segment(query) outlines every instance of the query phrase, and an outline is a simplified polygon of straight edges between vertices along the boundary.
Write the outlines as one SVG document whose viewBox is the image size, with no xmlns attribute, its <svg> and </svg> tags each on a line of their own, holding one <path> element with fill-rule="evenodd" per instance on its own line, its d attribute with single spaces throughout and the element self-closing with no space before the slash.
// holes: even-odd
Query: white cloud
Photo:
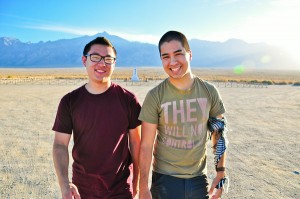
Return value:
<svg viewBox="0 0 300 199">
<path fill-rule="evenodd" d="M 88 29 L 84 28 L 70 27 L 63 26 L 49 25 L 37 25 L 33 26 L 25 26 L 25 28 L 35 29 L 44 30 L 50 31 L 59 32 L 67 33 L 77 35 L 93 35 L 98 33 L 100 31 L 98 30 Z"/>
<path fill-rule="evenodd" d="M 159 40 L 159 37 L 148 34 L 131 34 L 120 32 L 111 31 L 105 30 L 81 28 L 75 27 L 60 26 L 54 25 L 36 25 L 34 26 L 25 26 L 26 28 L 43 30 L 59 32 L 72 34 L 77 35 L 94 35 L 100 32 L 106 31 L 110 34 L 118 36 L 130 41 L 146 42 L 148 43 L 157 44 Z"/>
</svg>

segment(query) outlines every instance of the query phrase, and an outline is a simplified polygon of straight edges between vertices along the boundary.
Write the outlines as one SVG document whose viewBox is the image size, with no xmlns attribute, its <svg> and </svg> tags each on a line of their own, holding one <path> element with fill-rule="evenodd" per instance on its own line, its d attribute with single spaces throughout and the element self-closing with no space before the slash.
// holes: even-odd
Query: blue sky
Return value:
<svg viewBox="0 0 300 199">
<path fill-rule="evenodd" d="M 93 35 L 97 33 L 105 31 L 132 41 L 139 41 L 157 44 L 160 36 L 169 30 L 177 30 L 182 32 L 190 39 L 194 38 L 213 41 L 225 41 L 231 38 L 241 39 L 249 43 L 264 42 L 269 44 L 283 46 L 288 50 L 296 57 L 300 57 L 300 0 L 294 0 L 184 0 L 91 0 L 87 1 L 79 0 L 0 0 L 0 37 L 13 37 L 25 42 L 53 41 L 60 39 L 65 39 L 77 37 L 84 35 Z"/>
</svg>

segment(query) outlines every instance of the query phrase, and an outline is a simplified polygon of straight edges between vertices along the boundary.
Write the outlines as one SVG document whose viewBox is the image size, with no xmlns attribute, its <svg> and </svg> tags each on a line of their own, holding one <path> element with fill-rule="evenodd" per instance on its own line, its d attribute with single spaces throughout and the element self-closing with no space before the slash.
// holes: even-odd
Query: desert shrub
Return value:
<svg viewBox="0 0 300 199">
<path fill-rule="evenodd" d="M 227 80 L 223 79 L 216 79 L 218 80 L 214 80 L 214 82 L 227 82 Z"/>
<path fill-rule="evenodd" d="M 273 82 L 270 80 L 264 80 L 261 82 L 265 85 L 273 85 Z"/>
<path fill-rule="evenodd" d="M 258 80 L 250 80 L 249 83 L 258 83 Z"/>
<path fill-rule="evenodd" d="M 276 85 L 287 85 L 288 83 L 284 81 L 280 82 L 277 82 Z"/>
<path fill-rule="evenodd" d="M 300 86 L 300 82 L 296 82 L 292 85 L 295 86 Z"/>
</svg>

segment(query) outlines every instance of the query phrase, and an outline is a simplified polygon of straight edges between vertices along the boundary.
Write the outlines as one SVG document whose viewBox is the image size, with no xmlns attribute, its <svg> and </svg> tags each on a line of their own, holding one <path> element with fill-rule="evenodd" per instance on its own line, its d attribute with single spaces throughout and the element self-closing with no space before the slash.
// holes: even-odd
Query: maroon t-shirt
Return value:
<svg viewBox="0 0 300 199">
<path fill-rule="evenodd" d="M 130 174 L 129 167 L 132 162 L 128 144 L 128 137 L 129 129 L 133 129 L 141 124 L 138 117 L 141 107 L 135 95 L 132 93 L 116 84 L 112 83 L 109 89 L 105 92 L 101 94 L 91 94 L 86 90 L 85 85 L 65 95 L 61 100 L 58 109 L 54 125 L 52 130 L 63 133 L 73 134 L 74 144 L 72 151 L 73 161 L 73 183 L 78 186 L 79 190 L 94 193 L 105 196 L 120 189 L 128 189 L 129 187 L 127 180 Z"/>
</svg>

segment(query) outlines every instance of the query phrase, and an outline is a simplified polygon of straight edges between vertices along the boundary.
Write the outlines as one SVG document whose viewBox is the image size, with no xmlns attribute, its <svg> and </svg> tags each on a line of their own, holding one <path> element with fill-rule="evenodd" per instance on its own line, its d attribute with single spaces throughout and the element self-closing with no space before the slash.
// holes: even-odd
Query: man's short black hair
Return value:
<svg viewBox="0 0 300 199">
<path fill-rule="evenodd" d="M 169 42 L 173 40 L 179 41 L 187 52 L 190 51 L 190 47 L 187 39 L 183 33 L 176 31 L 169 31 L 165 33 L 161 38 L 159 42 L 159 46 L 158 44 L 159 50 L 160 55 L 161 53 L 161 45 L 165 42 Z"/>
<path fill-rule="evenodd" d="M 88 43 L 84 48 L 83 53 L 84 57 L 90 50 L 92 45 L 98 44 L 107 46 L 112 47 L 113 50 L 116 56 L 117 56 L 117 54 L 116 50 L 112 44 L 107 38 L 103 37 L 98 37 Z"/>
</svg>

